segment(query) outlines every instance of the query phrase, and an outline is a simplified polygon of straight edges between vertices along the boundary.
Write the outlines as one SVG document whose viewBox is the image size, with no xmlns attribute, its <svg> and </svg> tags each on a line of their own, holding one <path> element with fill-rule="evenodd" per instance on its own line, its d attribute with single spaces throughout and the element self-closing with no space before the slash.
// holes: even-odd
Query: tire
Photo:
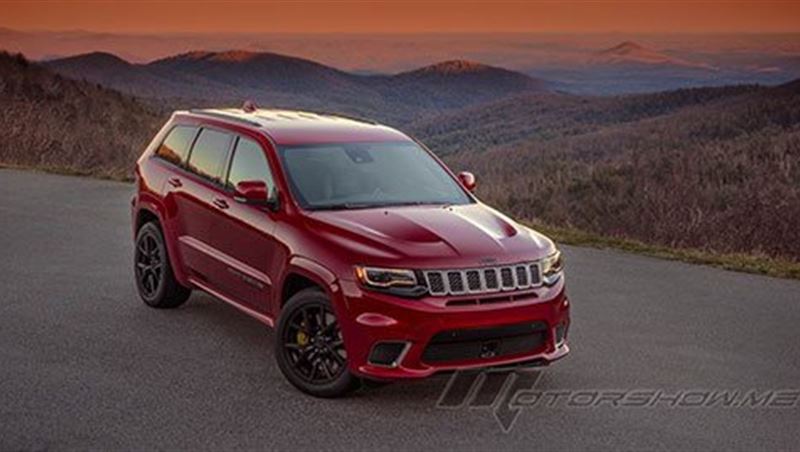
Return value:
<svg viewBox="0 0 800 452">
<path fill-rule="evenodd" d="M 175 308 L 185 303 L 191 294 L 191 290 L 179 284 L 175 278 L 170 262 L 167 250 L 160 227 L 155 222 L 148 222 L 138 230 L 135 243 L 134 258 L 134 274 L 138 292 L 142 300 L 150 307 L 164 309 Z"/>
<path fill-rule="evenodd" d="M 275 354 L 280 370 L 290 383 L 300 390 L 313 396 L 325 398 L 331 398 L 343 396 L 359 388 L 360 380 L 349 371 L 340 329 L 330 301 L 324 292 L 314 287 L 300 291 L 289 299 L 282 310 L 275 336 Z"/>
</svg>

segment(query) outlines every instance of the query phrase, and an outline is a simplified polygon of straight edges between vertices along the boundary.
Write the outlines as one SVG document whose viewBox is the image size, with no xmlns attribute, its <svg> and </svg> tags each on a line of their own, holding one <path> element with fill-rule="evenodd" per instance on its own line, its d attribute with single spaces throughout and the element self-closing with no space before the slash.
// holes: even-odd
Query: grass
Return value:
<svg viewBox="0 0 800 452">
<path fill-rule="evenodd" d="M 526 222 L 527 225 L 547 235 L 558 243 L 587 247 L 618 250 L 665 259 L 710 266 L 735 271 L 765 275 L 783 278 L 800 279 L 800 263 L 771 257 L 741 253 L 719 253 L 711 251 L 687 248 L 675 248 L 659 245 L 650 244 L 635 240 L 619 237 L 610 237 L 570 228 L 557 227 L 535 222 Z"/>
</svg>

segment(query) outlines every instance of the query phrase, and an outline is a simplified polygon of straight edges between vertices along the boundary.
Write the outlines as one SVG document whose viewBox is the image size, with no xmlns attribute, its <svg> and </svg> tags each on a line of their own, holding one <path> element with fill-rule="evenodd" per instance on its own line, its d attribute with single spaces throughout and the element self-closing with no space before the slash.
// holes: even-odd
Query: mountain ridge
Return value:
<svg viewBox="0 0 800 452">
<path fill-rule="evenodd" d="M 191 105 L 214 103 L 239 103 L 246 97 L 263 104 L 321 109 L 337 109 L 347 113 L 371 116 L 397 124 L 418 116 L 420 112 L 435 112 L 460 108 L 527 92 L 543 92 L 548 90 L 546 82 L 519 72 L 465 60 L 450 60 L 396 74 L 366 75 L 354 74 L 311 60 L 270 52 L 255 52 L 244 50 L 211 51 L 197 50 L 178 54 L 143 64 L 130 63 L 117 56 L 92 53 L 44 62 L 45 66 L 69 77 L 87 80 L 131 94 L 153 98 L 184 98 Z"/>
<path fill-rule="evenodd" d="M 454 59 L 452 60 L 447 60 L 432 64 L 408 71 L 403 71 L 403 73 L 412 73 L 416 72 L 420 73 L 425 72 L 429 72 L 445 74 L 454 74 L 476 72 L 493 69 L 497 69 L 497 67 L 470 60 L 462 59 Z"/>
<path fill-rule="evenodd" d="M 622 65 L 657 66 L 672 66 L 682 68 L 704 70 L 713 72 L 719 70 L 715 66 L 705 63 L 693 62 L 685 59 L 672 56 L 645 46 L 633 41 L 627 40 L 609 48 L 594 52 L 589 58 L 589 63 L 596 65 L 605 65 L 609 66 Z"/>
</svg>

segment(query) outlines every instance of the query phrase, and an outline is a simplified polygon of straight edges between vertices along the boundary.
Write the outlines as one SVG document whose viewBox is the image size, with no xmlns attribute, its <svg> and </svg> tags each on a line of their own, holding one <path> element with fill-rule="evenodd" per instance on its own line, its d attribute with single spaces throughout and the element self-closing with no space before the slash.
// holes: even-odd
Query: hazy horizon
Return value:
<svg viewBox="0 0 800 452">
<path fill-rule="evenodd" d="M 554 67 L 571 66 L 593 53 L 607 49 L 626 41 L 632 41 L 652 49 L 683 58 L 693 59 L 714 65 L 737 64 L 760 64 L 773 65 L 772 59 L 800 59 L 800 33 L 632 33 L 610 32 L 575 33 L 513 32 L 488 34 L 479 32 L 467 33 L 266 33 L 98 33 L 78 30 L 62 31 L 23 31 L 0 26 L 0 49 L 22 53 L 35 60 L 60 58 L 98 51 L 112 53 L 132 63 L 144 63 L 181 53 L 198 50 L 212 51 L 243 50 L 255 52 L 271 52 L 306 58 L 345 70 L 392 73 L 451 59 L 467 59 L 527 72 Z"/>
</svg>

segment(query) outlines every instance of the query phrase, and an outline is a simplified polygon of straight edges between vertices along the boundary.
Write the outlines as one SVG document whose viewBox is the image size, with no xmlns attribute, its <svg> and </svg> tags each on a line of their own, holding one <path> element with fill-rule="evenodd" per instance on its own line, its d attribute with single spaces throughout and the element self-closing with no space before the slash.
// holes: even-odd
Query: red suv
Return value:
<svg viewBox="0 0 800 452">
<path fill-rule="evenodd" d="M 453 174 L 420 143 L 391 128 L 371 122 L 328 114 L 247 108 L 243 110 L 197 110 L 174 113 L 136 163 L 137 192 L 131 202 L 135 242 L 135 277 L 139 295 L 149 307 L 174 308 L 185 302 L 194 288 L 211 294 L 270 326 L 276 326 L 275 357 L 286 378 L 302 391 L 325 398 L 344 394 L 366 379 L 383 381 L 426 377 L 440 371 L 503 365 L 543 365 L 568 354 L 569 303 L 565 293 L 562 256 L 551 240 L 483 204 L 471 192 L 477 183 L 470 173 Z"/>
</svg>

